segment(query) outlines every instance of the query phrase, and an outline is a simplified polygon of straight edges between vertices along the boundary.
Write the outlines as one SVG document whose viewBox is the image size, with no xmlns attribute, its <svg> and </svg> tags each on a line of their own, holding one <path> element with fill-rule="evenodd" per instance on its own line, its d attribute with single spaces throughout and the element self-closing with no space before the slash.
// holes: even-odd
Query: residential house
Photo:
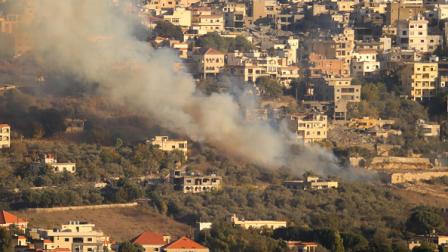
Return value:
<svg viewBox="0 0 448 252">
<path fill-rule="evenodd" d="M 224 31 L 224 17 L 223 13 L 215 11 L 210 8 L 206 7 L 191 8 L 192 14 L 192 20 L 191 29 L 197 32 L 198 35 L 203 35 L 212 32 L 220 32 Z"/>
<path fill-rule="evenodd" d="M 68 162 L 63 163 L 59 163 L 54 154 L 44 154 L 42 165 L 47 166 L 51 168 L 53 172 L 57 173 L 61 173 L 65 172 L 74 173 L 76 172 L 76 163 Z"/>
<path fill-rule="evenodd" d="M 210 48 L 206 49 L 207 48 L 201 48 L 195 56 L 194 54 L 194 59 L 197 65 L 197 72 L 205 79 L 210 76 L 217 76 L 221 72 L 225 65 L 225 54 L 214 49 Z"/>
<path fill-rule="evenodd" d="M 434 123 L 425 122 L 424 120 L 418 120 L 417 123 L 417 128 L 419 129 L 420 133 L 423 137 L 439 137 L 440 135 L 440 124 Z"/>
<path fill-rule="evenodd" d="M 110 251 L 110 239 L 103 232 L 95 230 L 95 225 L 86 222 L 74 221 L 70 221 L 68 224 L 64 225 L 59 229 L 40 230 L 41 236 L 45 239 L 43 243 L 43 249 L 50 250 L 60 248 L 70 249 L 73 252 L 101 252 Z"/>
<path fill-rule="evenodd" d="M 353 54 L 352 62 L 351 65 L 352 69 L 352 73 L 357 76 L 365 76 L 374 73 L 379 72 L 380 68 L 380 63 L 377 59 L 377 51 L 374 49 L 357 49 Z"/>
<path fill-rule="evenodd" d="M 428 21 L 422 15 L 418 14 L 416 17 L 410 20 L 400 21 L 397 27 L 397 42 L 402 48 L 407 49 L 414 49 L 421 52 L 434 52 L 441 43 L 441 35 L 428 35 Z"/>
<path fill-rule="evenodd" d="M 145 249 L 144 252 L 158 252 L 162 251 L 161 248 L 170 242 L 171 237 L 169 236 L 151 232 L 146 231 L 141 233 L 136 237 L 131 240 L 132 243 L 140 245 Z"/>
<path fill-rule="evenodd" d="M 10 136 L 11 132 L 11 127 L 7 124 L 0 124 L 0 149 L 9 148 L 10 148 L 11 140 Z"/>
<path fill-rule="evenodd" d="M 290 189 L 310 190 L 314 190 L 333 189 L 338 188 L 338 182 L 336 181 L 328 181 L 320 180 L 320 178 L 315 176 L 308 176 L 303 180 L 296 180 L 284 181 L 283 184 L 286 187 Z"/>
<path fill-rule="evenodd" d="M 162 247 L 162 251 L 165 252 L 209 252 L 209 249 L 206 247 L 184 236 Z"/>
<path fill-rule="evenodd" d="M 239 219 L 236 214 L 233 214 L 229 219 L 230 223 L 236 226 L 239 226 L 244 229 L 248 229 L 252 228 L 257 229 L 264 228 L 275 229 L 285 227 L 287 227 L 287 222 L 285 221 L 265 220 L 249 220 Z"/>
<path fill-rule="evenodd" d="M 327 115 L 322 114 L 318 113 L 311 113 L 307 114 L 303 114 L 291 115 L 290 122 L 290 128 L 296 132 L 299 142 L 307 144 L 310 143 L 319 142 L 327 139 L 328 125 L 327 119 Z"/>
<path fill-rule="evenodd" d="M 163 151 L 169 152 L 172 151 L 179 151 L 183 153 L 186 159 L 188 156 L 187 157 L 188 149 L 188 144 L 187 140 L 172 140 L 167 137 L 169 136 L 156 136 L 150 140 L 147 140 L 147 144 L 148 143 Z"/>
<path fill-rule="evenodd" d="M 287 241 L 286 243 L 288 248 L 290 251 L 301 252 L 315 252 L 319 251 L 317 249 L 319 244 L 314 242 L 310 242 L 292 241 Z"/>
<path fill-rule="evenodd" d="M 192 173 L 188 174 L 182 170 L 175 170 L 172 174 L 172 182 L 176 190 L 184 191 L 182 192 L 187 193 L 199 193 L 217 191 L 221 189 L 222 185 L 222 177 L 214 174 L 203 176 L 198 174 Z"/>
<path fill-rule="evenodd" d="M 0 227 L 5 228 L 9 228 L 10 226 L 14 226 L 20 228 L 18 229 L 25 230 L 28 226 L 28 221 L 13 214 L 3 210 L 0 215 Z"/>
</svg>

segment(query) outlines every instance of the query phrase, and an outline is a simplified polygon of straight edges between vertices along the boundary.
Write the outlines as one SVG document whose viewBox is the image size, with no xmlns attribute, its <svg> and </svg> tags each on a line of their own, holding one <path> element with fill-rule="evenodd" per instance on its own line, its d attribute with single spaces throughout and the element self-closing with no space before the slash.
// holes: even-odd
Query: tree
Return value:
<svg viewBox="0 0 448 252">
<path fill-rule="evenodd" d="M 414 209 L 409 217 L 406 222 L 407 230 L 416 234 L 429 234 L 434 230 L 439 232 L 443 230 L 445 224 L 443 219 L 441 215 L 431 208 L 422 206 L 423 207 L 418 207 Z"/>
<path fill-rule="evenodd" d="M 127 241 L 119 244 L 119 247 L 118 252 L 144 252 L 145 250 L 141 245 L 130 243 L 132 242 Z"/>
<path fill-rule="evenodd" d="M 279 98 L 283 93 L 283 91 L 281 85 L 275 80 L 269 77 L 261 77 L 257 79 L 256 84 L 259 89 L 262 96 L 268 98 Z"/>
<path fill-rule="evenodd" d="M 438 247 L 434 244 L 432 244 L 425 242 L 419 246 L 412 249 L 412 252 L 432 252 L 436 250 L 437 248 Z"/>
<path fill-rule="evenodd" d="M 0 228 L 0 251 L 5 252 L 10 252 L 14 251 L 12 241 L 10 232 L 4 228 Z"/>
<path fill-rule="evenodd" d="M 363 236 L 359 234 L 353 233 L 347 232 L 349 233 L 342 233 L 341 235 L 343 240 L 344 248 L 345 248 L 347 252 L 351 252 L 364 251 L 368 248 L 369 244 L 366 238 Z"/>
<path fill-rule="evenodd" d="M 158 35 L 167 37 L 173 39 L 180 40 L 178 41 L 183 41 L 183 33 L 180 27 L 174 25 L 168 21 L 160 21 L 158 22 L 157 23 L 154 32 Z"/>
</svg>

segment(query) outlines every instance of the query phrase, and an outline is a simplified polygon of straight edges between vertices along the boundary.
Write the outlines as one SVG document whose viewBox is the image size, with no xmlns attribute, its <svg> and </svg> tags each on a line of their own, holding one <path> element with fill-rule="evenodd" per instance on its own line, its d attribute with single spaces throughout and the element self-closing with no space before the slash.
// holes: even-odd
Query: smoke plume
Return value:
<svg viewBox="0 0 448 252">
<path fill-rule="evenodd" d="M 116 101 L 127 105 L 130 109 L 142 113 L 147 113 L 165 128 L 196 141 L 209 144 L 224 152 L 263 166 L 272 167 L 288 166 L 303 170 L 311 170 L 324 173 L 338 173 L 335 157 L 319 148 L 304 148 L 299 155 L 291 153 L 290 144 L 293 138 L 262 122 L 247 122 L 241 114 L 240 107 L 234 96 L 227 94 L 213 94 L 208 96 L 196 90 L 194 81 L 190 74 L 177 67 L 181 63 L 175 53 L 167 49 L 153 49 L 145 42 L 137 40 L 134 35 L 135 24 L 117 10 L 110 0 L 36 0 L 35 22 L 29 32 L 33 39 L 35 49 L 47 67 L 72 74 L 87 81 L 99 83 L 102 94 Z"/>
</svg>

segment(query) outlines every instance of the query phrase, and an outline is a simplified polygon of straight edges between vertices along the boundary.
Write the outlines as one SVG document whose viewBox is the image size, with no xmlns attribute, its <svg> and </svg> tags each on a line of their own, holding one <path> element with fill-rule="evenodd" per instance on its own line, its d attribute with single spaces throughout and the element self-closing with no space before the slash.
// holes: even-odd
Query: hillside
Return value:
<svg viewBox="0 0 448 252">
<path fill-rule="evenodd" d="M 141 232 L 147 230 L 178 236 L 184 235 L 192 231 L 187 225 L 177 222 L 170 218 L 161 215 L 149 208 L 140 206 L 135 208 L 98 209 L 78 210 L 73 210 L 47 213 L 37 212 L 30 210 L 19 211 L 14 212 L 20 216 L 25 217 L 29 220 L 32 227 L 40 227 L 51 228 L 56 227 L 62 223 L 66 223 L 71 220 L 81 220 L 93 223 L 101 230 L 110 236 L 113 240 L 120 241 L 133 238 Z"/>
</svg>

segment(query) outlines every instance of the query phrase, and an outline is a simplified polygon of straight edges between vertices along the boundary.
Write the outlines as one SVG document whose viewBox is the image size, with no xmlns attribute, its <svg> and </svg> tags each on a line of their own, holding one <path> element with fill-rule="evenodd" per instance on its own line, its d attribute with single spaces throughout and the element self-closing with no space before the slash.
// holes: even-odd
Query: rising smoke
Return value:
<svg viewBox="0 0 448 252">
<path fill-rule="evenodd" d="M 99 83 L 102 94 L 117 102 L 127 105 L 131 110 L 149 114 L 163 127 L 179 134 L 188 136 L 192 140 L 209 144 L 224 152 L 263 166 L 272 167 L 288 166 L 301 171 L 312 170 L 321 173 L 334 174 L 340 172 L 333 155 L 317 147 L 305 148 L 298 154 L 292 154 L 290 145 L 294 138 L 275 129 L 266 123 L 245 121 L 241 114 L 239 104 L 231 94 L 214 94 L 207 96 L 196 90 L 193 78 L 186 72 L 177 68 L 180 62 L 177 56 L 168 49 L 153 49 L 147 43 L 139 41 L 133 36 L 134 24 L 116 10 L 109 0 L 35 0 L 37 4 L 35 22 L 29 32 L 33 38 L 35 49 L 48 67 L 72 74 L 87 81 Z"/>
</svg>

